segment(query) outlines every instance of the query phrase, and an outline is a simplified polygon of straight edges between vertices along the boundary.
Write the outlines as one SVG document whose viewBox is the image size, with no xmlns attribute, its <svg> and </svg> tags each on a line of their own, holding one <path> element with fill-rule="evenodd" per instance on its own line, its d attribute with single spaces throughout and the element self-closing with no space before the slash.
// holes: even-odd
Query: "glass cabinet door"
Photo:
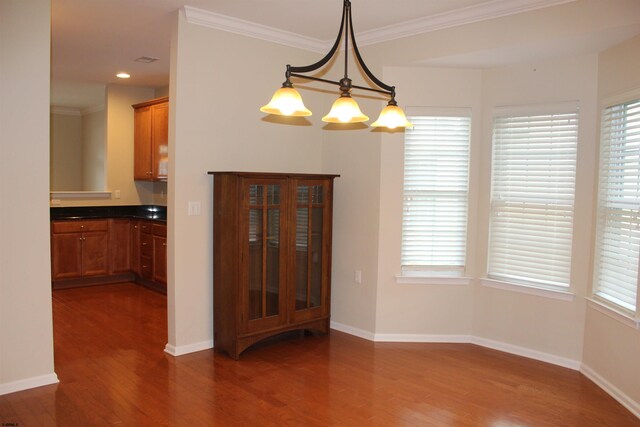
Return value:
<svg viewBox="0 0 640 427">
<path fill-rule="evenodd" d="M 245 290 L 246 306 L 246 320 L 249 325 L 253 324 L 257 327 L 265 327 L 264 323 L 272 323 L 277 324 L 282 310 L 281 291 L 283 283 L 281 263 L 284 257 L 282 250 L 282 233 L 281 216 L 283 205 L 283 185 L 277 183 L 249 183 L 246 189 L 246 238 L 245 243 L 248 247 L 247 253 L 247 277 Z"/>
<path fill-rule="evenodd" d="M 295 312 L 293 317 L 300 317 L 303 311 L 318 308 L 323 305 L 323 266 L 325 262 L 324 243 L 324 230 L 326 189 L 322 182 L 299 182 L 296 187 L 295 220 Z"/>
</svg>

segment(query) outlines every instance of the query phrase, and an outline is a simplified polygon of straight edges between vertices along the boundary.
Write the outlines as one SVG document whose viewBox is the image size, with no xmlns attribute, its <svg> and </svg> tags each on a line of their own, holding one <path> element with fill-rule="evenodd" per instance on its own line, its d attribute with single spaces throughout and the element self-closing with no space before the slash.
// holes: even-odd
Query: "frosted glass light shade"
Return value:
<svg viewBox="0 0 640 427">
<path fill-rule="evenodd" d="M 369 117 L 362 113 L 356 101 L 349 96 L 342 96 L 334 102 L 330 111 L 327 115 L 322 118 L 322 121 L 332 123 L 357 123 L 369 120 Z"/>
<path fill-rule="evenodd" d="M 292 87 L 280 87 L 274 94 L 270 102 L 266 105 L 260 108 L 260 111 L 270 114 L 289 116 L 294 116 L 298 117 L 303 116 L 311 116 L 312 112 L 305 107 L 300 94 Z"/>
<path fill-rule="evenodd" d="M 386 127 L 390 129 L 394 129 L 398 127 L 413 127 L 412 123 L 407 120 L 405 115 L 402 109 L 396 105 L 387 105 L 381 112 L 379 118 L 375 122 L 370 125 L 373 127 Z"/>
</svg>

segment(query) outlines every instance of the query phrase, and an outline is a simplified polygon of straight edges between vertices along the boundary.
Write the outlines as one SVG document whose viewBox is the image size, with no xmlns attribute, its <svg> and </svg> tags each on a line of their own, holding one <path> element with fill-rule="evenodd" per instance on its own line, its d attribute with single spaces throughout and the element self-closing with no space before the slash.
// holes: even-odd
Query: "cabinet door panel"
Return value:
<svg viewBox="0 0 640 427">
<path fill-rule="evenodd" d="M 82 270 L 83 276 L 91 276 L 108 275 L 108 232 L 91 232 L 89 233 L 83 233 Z"/>
<path fill-rule="evenodd" d="M 257 331 L 282 324 L 286 318 L 283 310 L 285 293 L 286 274 L 283 240 L 286 235 L 283 229 L 284 221 L 282 213 L 286 198 L 285 180 L 266 180 L 247 180 L 244 184 L 243 226 L 244 234 L 243 243 L 245 256 L 243 269 L 246 273 L 242 280 L 243 315 L 243 328 L 245 332 Z"/>
<path fill-rule="evenodd" d="M 295 257 L 293 257 L 293 275 L 295 282 L 295 289 L 290 299 L 291 308 L 290 313 L 290 322 L 304 321 L 323 316 L 328 314 L 327 300 L 328 276 L 328 243 L 325 219 L 330 213 L 327 198 L 327 185 L 325 181 L 298 181 L 295 186 L 295 224 L 294 235 L 291 240 L 295 246 Z"/>
<path fill-rule="evenodd" d="M 82 273 L 82 237 L 81 233 L 54 234 L 52 236 L 52 280 L 68 279 L 81 277 Z"/>
<path fill-rule="evenodd" d="M 149 143 L 151 139 L 151 107 L 148 106 L 134 109 L 134 180 L 152 180 L 152 171 L 151 167 L 152 161 Z"/>
<path fill-rule="evenodd" d="M 151 106 L 151 156 L 153 179 L 167 179 L 168 155 L 168 102 Z"/>
<path fill-rule="evenodd" d="M 109 245 L 110 257 L 109 268 L 111 274 L 116 274 L 127 273 L 131 271 L 131 233 L 130 228 L 131 224 L 129 219 L 111 219 L 109 226 Z"/>
<path fill-rule="evenodd" d="M 153 236 L 153 251 L 154 255 L 153 264 L 153 280 L 160 283 L 166 284 L 167 280 L 167 263 L 166 259 L 167 257 L 166 238 L 159 236 Z"/>
</svg>

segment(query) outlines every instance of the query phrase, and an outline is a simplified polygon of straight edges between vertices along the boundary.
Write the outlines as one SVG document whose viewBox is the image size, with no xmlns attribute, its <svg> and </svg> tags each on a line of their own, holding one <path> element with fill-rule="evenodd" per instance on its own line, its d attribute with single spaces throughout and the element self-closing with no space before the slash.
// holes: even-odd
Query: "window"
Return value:
<svg viewBox="0 0 640 427">
<path fill-rule="evenodd" d="M 600 166 L 594 274 L 594 287 L 596 295 L 632 312 L 636 311 L 638 274 L 640 247 L 640 100 L 612 106 L 604 109 L 601 121 Z"/>
<path fill-rule="evenodd" d="M 444 115 L 422 115 L 414 108 L 414 114 L 409 110 L 409 119 L 415 126 L 405 131 L 404 168 L 404 190 L 401 261 L 403 274 L 408 274 L 427 271 L 439 275 L 462 275 L 465 265 L 470 137 L 470 109 L 450 109 L 451 111 L 439 110 Z M 421 110 L 430 113 L 434 111 Z"/>
<path fill-rule="evenodd" d="M 488 278 L 537 287 L 564 289 L 569 288 L 571 257 L 578 126 L 578 115 L 576 105 L 548 106 L 553 113 L 525 113 L 521 111 L 503 112 L 499 110 L 494 118 L 492 180 L 488 272 Z"/>
</svg>

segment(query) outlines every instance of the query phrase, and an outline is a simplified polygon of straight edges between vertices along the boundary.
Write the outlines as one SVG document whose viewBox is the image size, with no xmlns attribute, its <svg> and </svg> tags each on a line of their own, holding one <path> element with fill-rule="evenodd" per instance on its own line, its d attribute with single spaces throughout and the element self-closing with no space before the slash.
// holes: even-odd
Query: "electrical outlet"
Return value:
<svg viewBox="0 0 640 427">
<path fill-rule="evenodd" d="M 362 283 L 362 271 L 360 270 L 355 270 L 354 275 L 354 279 L 355 283 L 360 284 Z"/>
<path fill-rule="evenodd" d="M 115 199 L 120 199 L 121 197 L 121 192 L 120 190 L 116 190 L 115 189 L 114 194 Z"/>
</svg>

